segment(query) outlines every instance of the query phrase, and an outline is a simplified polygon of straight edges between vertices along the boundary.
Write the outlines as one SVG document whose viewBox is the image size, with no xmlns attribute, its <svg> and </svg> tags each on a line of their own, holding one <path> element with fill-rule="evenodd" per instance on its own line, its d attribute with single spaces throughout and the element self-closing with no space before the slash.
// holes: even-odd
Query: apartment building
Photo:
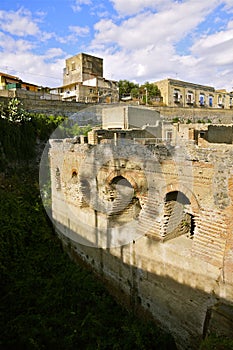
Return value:
<svg viewBox="0 0 233 350">
<path fill-rule="evenodd" d="M 39 88 L 37 85 L 25 82 L 22 81 L 19 77 L 7 74 L 7 73 L 0 72 L 0 90 L 6 90 L 19 89 L 23 89 L 28 91 L 32 91 L 36 92 L 40 90 L 40 86 Z"/>
<path fill-rule="evenodd" d="M 116 81 L 105 79 L 103 76 L 103 59 L 98 57 L 93 56 L 83 53 L 81 53 L 66 59 L 66 66 L 63 71 L 63 86 L 51 89 L 51 93 L 60 94 L 63 100 L 90 103 L 106 102 L 111 103 L 119 101 L 118 83 Z"/>
<path fill-rule="evenodd" d="M 173 107 L 183 107 L 218 108 L 222 108 L 229 109 L 233 108 L 233 92 L 227 92 L 225 89 L 216 91 L 214 87 L 191 83 L 179 80 L 173 79 L 168 78 L 160 81 L 154 82 L 160 90 L 163 102 L 166 106 Z"/>
</svg>

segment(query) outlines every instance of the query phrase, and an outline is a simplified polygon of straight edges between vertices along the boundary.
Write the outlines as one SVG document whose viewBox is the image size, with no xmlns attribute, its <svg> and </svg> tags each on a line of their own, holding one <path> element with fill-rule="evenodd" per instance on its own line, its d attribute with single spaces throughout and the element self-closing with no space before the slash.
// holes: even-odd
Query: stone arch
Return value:
<svg viewBox="0 0 233 350">
<path fill-rule="evenodd" d="M 173 183 L 169 183 L 171 184 L 166 185 L 162 190 L 163 195 L 165 199 L 165 197 L 167 193 L 176 191 L 182 193 L 189 199 L 192 210 L 195 214 L 199 212 L 200 210 L 200 205 L 195 195 L 189 188 L 184 185 L 179 183 L 175 184 Z"/>
<path fill-rule="evenodd" d="M 72 168 L 71 175 L 73 177 L 78 175 L 78 172 L 76 168 Z"/>
<path fill-rule="evenodd" d="M 136 194 L 135 187 L 136 187 L 135 182 L 131 183 L 123 173 L 122 175 L 115 171 L 115 176 L 111 176 L 111 178 L 108 178 L 108 183 L 109 199 L 111 202 L 111 208 L 109 214 L 111 217 L 112 224 L 118 225 L 124 223 L 129 222 L 134 219 L 138 218 L 139 214 L 141 210 L 141 207 L 139 199 Z"/>
<path fill-rule="evenodd" d="M 71 182 L 72 184 L 76 184 L 78 181 L 78 172 L 76 168 L 72 168 L 71 177 Z"/>
<path fill-rule="evenodd" d="M 135 195 L 140 198 L 140 197 L 145 195 L 147 193 L 148 189 L 148 185 L 147 180 L 145 176 L 145 174 L 141 173 L 140 176 L 140 181 L 133 176 L 132 177 L 132 172 L 126 170 L 124 171 L 114 170 L 110 172 L 106 178 L 106 184 L 107 186 L 111 184 L 114 178 L 121 176 L 125 178 L 131 185 L 133 188 L 135 192 Z"/>
<path fill-rule="evenodd" d="M 162 222 L 161 233 L 164 241 L 170 239 L 183 235 L 185 235 L 190 238 L 193 238 L 194 236 L 196 224 L 195 223 L 195 216 L 199 210 L 199 204 L 194 194 L 188 188 L 184 186 L 179 184 L 175 185 L 174 184 L 170 184 L 166 186 L 166 192 L 164 196 L 164 205 Z"/>
<path fill-rule="evenodd" d="M 134 188 L 130 182 L 126 179 L 127 178 L 121 175 L 117 175 L 119 176 L 114 177 L 111 182 L 110 185 L 112 184 L 113 185 L 115 184 L 116 185 L 121 182 L 125 185 L 123 186 L 130 187 L 133 189 L 134 189 Z"/>
</svg>

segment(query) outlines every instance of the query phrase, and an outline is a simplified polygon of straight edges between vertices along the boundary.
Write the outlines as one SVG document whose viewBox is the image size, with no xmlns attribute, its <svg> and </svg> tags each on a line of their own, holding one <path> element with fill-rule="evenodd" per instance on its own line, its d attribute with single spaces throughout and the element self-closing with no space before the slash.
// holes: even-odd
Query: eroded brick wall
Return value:
<svg viewBox="0 0 233 350">
<path fill-rule="evenodd" d="M 191 144 L 181 145 L 177 147 L 153 146 L 146 147 L 132 144 L 116 145 L 100 145 L 78 144 L 70 140 L 59 142 L 53 141 L 50 153 L 52 181 L 53 217 L 64 242 L 69 243 L 75 253 L 88 263 L 116 289 L 119 297 L 130 301 L 132 307 L 140 306 L 152 314 L 154 318 L 173 334 L 180 349 L 196 348 L 201 339 L 207 310 L 219 301 L 230 304 L 233 302 L 233 230 L 232 224 L 233 204 L 233 169 L 232 164 L 233 150 L 231 145 L 213 145 L 211 149 L 202 149 Z M 115 193 L 115 180 L 124 178 L 128 181 L 134 193 L 134 202 L 114 202 L 117 197 Z M 118 234 L 124 243 L 114 245 L 114 234 Z M 172 229 L 168 230 L 169 220 Z M 102 207 L 102 202 L 108 206 Z M 105 237 L 104 232 L 110 233 Z M 182 193 L 180 201 L 178 195 Z M 173 198 L 177 194 L 177 201 Z"/>
</svg>

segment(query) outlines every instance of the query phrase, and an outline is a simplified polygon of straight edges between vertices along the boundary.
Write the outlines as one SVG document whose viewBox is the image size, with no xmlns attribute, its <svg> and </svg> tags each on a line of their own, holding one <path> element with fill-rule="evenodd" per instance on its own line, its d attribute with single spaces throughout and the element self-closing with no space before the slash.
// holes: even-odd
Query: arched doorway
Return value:
<svg viewBox="0 0 233 350">
<path fill-rule="evenodd" d="M 109 185 L 109 198 L 111 205 L 108 215 L 111 216 L 112 221 L 116 224 L 120 224 L 131 221 L 133 219 L 137 219 L 140 212 L 141 208 L 139 201 L 135 194 L 135 189 L 128 180 L 124 177 L 120 175 L 113 178 Z"/>
<path fill-rule="evenodd" d="M 185 235 L 190 238 L 193 238 L 195 230 L 195 223 L 194 216 L 191 209 L 191 203 L 189 199 L 183 192 L 177 191 L 174 191 L 167 193 L 164 199 L 164 209 L 162 223 L 162 234 L 163 240 L 167 240 L 183 235 Z"/>
</svg>

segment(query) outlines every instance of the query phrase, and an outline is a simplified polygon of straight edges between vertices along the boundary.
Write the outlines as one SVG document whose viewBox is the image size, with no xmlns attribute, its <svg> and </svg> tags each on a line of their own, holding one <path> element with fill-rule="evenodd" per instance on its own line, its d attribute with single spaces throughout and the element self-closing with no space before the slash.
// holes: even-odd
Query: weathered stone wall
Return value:
<svg viewBox="0 0 233 350">
<path fill-rule="evenodd" d="M 183 108 L 159 107 L 155 107 L 150 109 L 160 112 L 161 118 L 172 121 L 174 118 L 178 118 L 182 122 L 186 122 L 189 120 L 195 123 L 202 121 L 216 123 L 229 124 L 233 122 L 233 110 L 218 109 L 196 108 Z M 70 116 L 78 111 L 83 108 L 91 106 L 93 104 L 87 104 L 79 103 L 72 101 L 67 102 L 63 101 L 49 100 L 43 100 L 21 96 L 22 101 L 28 111 L 47 114 L 60 115 Z M 15 93 L 11 96 L 7 97 L 0 96 L 0 102 L 6 103 L 9 99 L 15 96 Z M 107 104 L 105 108 L 111 108 L 112 106 L 116 106 L 116 104 Z"/>
<path fill-rule="evenodd" d="M 88 107 L 88 105 L 80 103 L 74 102 L 52 101 L 41 100 L 39 101 L 33 102 L 35 101 L 25 99 L 21 99 L 22 102 L 25 109 L 30 112 L 37 113 L 42 113 L 47 115 L 51 115 L 72 116 L 73 114 L 78 112 L 83 109 Z"/>
<path fill-rule="evenodd" d="M 21 102 L 22 102 L 23 106 L 24 109 L 29 112 L 35 113 L 39 113 L 47 115 L 63 116 L 67 116 L 69 117 L 83 109 L 88 107 L 91 105 L 81 103 L 73 102 L 68 102 L 53 100 L 47 100 L 30 98 L 26 98 L 18 97 Z M 6 104 L 7 104 L 11 97 L 5 98 L 7 97 L 1 97 L 0 95 L 0 102 Z M 14 97 L 16 96 L 11 96 Z"/>
<path fill-rule="evenodd" d="M 231 145 L 215 145 L 210 149 L 202 149 L 190 144 L 171 147 L 149 145 L 148 147 L 130 144 L 92 146 L 87 144 L 76 144 L 73 139 L 51 143 L 50 159 L 51 159 L 53 218 L 57 230 L 62 236 L 63 241 L 70 245 L 75 253 L 89 264 L 114 287 L 120 297 L 128 301 L 132 307 L 142 306 L 165 328 L 173 334 L 180 349 L 198 348 L 203 332 L 207 309 L 213 307 L 219 300 L 231 306 L 233 300 L 233 229 L 232 224 L 233 202 L 233 169 L 232 164 L 233 150 Z M 127 181 L 133 196 L 128 199 L 117 192 L 116 185 L 118 179 Z"/>
<path fill-rule="evenodd" d="M 155 107 L 156 110 L 160 111 L 161 117 L 162 117 L 169 120 L 173 120 L 175 118 L 179 118 L 181 122 L 182 121 L 187 121 L 188 119 L 194 123 L 196 123 L 199 121 L 203 121 L 208 122 L 206 121 L 210 120 L 214 123 L 221 123 L 228 124 L 233 122 L 233 110 L 209 108 L 179 108 L 173 107 L 175 108 L 163 107 Z"/>
</svg>

